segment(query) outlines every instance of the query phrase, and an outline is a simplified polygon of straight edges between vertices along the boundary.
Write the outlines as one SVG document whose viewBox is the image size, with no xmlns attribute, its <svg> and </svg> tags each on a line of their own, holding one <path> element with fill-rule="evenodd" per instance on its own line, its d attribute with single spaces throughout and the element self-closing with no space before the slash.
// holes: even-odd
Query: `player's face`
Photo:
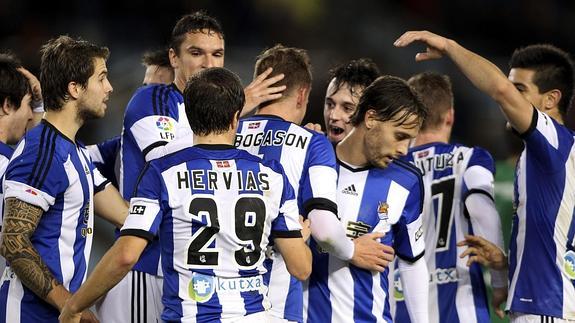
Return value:
<svg viewBox="0 0 575 323">
<path fill-rule="evenodd" d="M 201 32 L 188 32 L 184 40 L 180 46 L 179 55 L 174 55 L 173 66 L 180 75 L 184 77 L 184 81 L 187 81 L 191 76 L 205 68 L 216 67 L 224 67 L 224 39 L 220 34 L 203 29 Z"/>
<path fill-rule="evenodd" d="M 393 159 L 399 158 L 407 153 L 409 146 L 411 140 L 415 138 L 418 133 L 420 126 L 420 122 L 416 115 L 412 115 L 400 125 L 397 121 L 373 121 L 370 128 L 368 128 L 364 139 L 364 149 L 367 159 L 371 165 L 381 168 L 389 166 Z"/>
<path fill-rule="evenodd" d="M 163 67 L 156 65 L 150 65 L 146 67 L 146 69 L 143 84 L 171 84 L 174 80 L 174 74 L 173 69 L 167 67 Z"/>
<path fill-rule="evenodd" d="M 349 122 L 350 118 L 356 110 L 359 99 L 364 88 L 358 86 L 351 88 L 348 84 L 344 83 L 338 89 L 336 86 L 335 77 L 330 83 L 327 88 L 324 106 L 324 120 L 328 138 L 331 142 L 338 143 L 351 131 L 352 127 Z"/>
<path fill-rule="evenodd" d="M 12 117 L 10 125 L 9 137 L 8 138 L 7 143 L 12 145 L 15 144 L 24 136 L 28 122 L 32 120 L 31 95 L 27 93 L 22 99 L 19 108 L 12 111 Z"/>
<path fill-rule="evenodd" d="M 86 88 L 81 90 L 81 93 L 79 97 L 79 115 L 82 120 L 104 117 L 107 106 L 106 104 L 113 89 L 107 77 L 106 61 L 102 58 L 94 58 L 94 72 L 88 80 Z"/>
<path fill-rule="evenodd" d="M 521 68 L 512 68 L 509 73 L 508 79 L 512 82 L 521 94 L 532 104 L 538 109 L 543 108 L 543 103 L 544 95 L 540 93 L 538 86 L 533 83 L 533 77 L 535 72 L 532 70 Z"/>
</svg>

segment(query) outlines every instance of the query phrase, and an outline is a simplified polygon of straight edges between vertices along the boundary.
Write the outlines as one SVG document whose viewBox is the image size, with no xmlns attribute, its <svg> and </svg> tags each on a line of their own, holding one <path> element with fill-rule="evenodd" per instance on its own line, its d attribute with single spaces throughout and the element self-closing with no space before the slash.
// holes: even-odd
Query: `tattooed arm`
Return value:
<svg viewBox="0 0 575 323">
<path fill-rule="evenodd" d="M 37 295 L 59 310 L 64 306 L 66 300 L 70 297 L 70 293 L 54 277 L 32 244 L 30 239 L 36 228 L 43 213 L 42 208 L 27 203 L 15 198 L 7 198 L 5 202 L 5 210 L 3 224 L 3 237 L 0 246 L 0 254 L 6 258 L 9 263 L 11 268 L 25 286 L 31 290 Z"/>
</svg>

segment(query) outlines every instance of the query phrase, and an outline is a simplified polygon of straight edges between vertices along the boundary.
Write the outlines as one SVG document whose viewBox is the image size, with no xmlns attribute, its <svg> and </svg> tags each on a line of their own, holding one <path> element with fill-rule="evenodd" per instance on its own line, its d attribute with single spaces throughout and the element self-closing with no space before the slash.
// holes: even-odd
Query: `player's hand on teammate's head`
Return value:
<svg viewBox="0 0 575 323">
<path fill-rule="evenodd" d="M 301 235 L 302 233 L 303 240 L 307 242 L 311 234 L 311 223 L 309 219 L 305 219 L 304 221 L 304 217 L 300 215 L 299 221 L 301 226 L 302 226 Z"/>
<path fill-rule="evenodd" d="M 494 244 L 487 240 L 481 237 L 472 235 L 466 235 L 464 240 L 457 243 L 458 246 L 469 246 L 460 256 L 460 258 L 464 258 L 468 256 L 467 266 L 471 266 L 475 261 L 487 267 L 498 270 L 503 270 L 507 268 L 507 258 L 504 252 Z"/>
<path fill-rule="evenodd" d="M 33 108 L 37 106 L 38 105 L 43 104 L 41 85 L 37 77 L 23 67 L 18 68 L 18 69 L 27 79 L 32 91 L 32 106 Z"/>
<path fill-rule="evenodd" d="M 427 31 L 408 31 L 401 36 L 394 42 L 394 46 L 399 47 L 405 47 L 409 45 L 414 42 L 418 41 L 424 43 L 427 47 L 425 52 L 421 52 L 416 54 L 415 61 L 421 61 L 441 58 L 446 51 L 450 40 L 446 38 L 432 33 Z"/>
<path fill-rule="evenodd" d="M 304 127 L 310 130 L 318 132 L 324 134 L 323 129 L 322 131 L 321 125 L 316 123 L 310 123 L 312 122 L 308 123 L 304 126 Z"/>
<path fill-rule="evenodd" d="M 286 85 L 272 86 L 284 78 L 284 74 L 275 75 L 270 77 L 273 69 L 270 67 L 258 76 L 244 89 L 245 99 L 245 103 L 241 113 L 241 117 L 249 113 L 256 108 L 262 103 L 281 98 L 283 92 L 286 88 Z"/>
<path fill-rule="evenodd" d="M 505 313 L 503 309 L 501 309 L 501 305 L 504 305 L 506 301 L 508 294 L 508 287 L 506 286 L 507 287 L 497 288 L 493 288 L 492 293 L 492 300 L 491 302 L 494 309 L 495 314 L 500 318 L 503 319 L 505 315 Z"/>
<path fill-rule="evenodd" d="M 380 232 L 371 233 L 365 234 L 353 240 L 354 244 L 354 253 L 350 262 L 356 266 L 367 270 L 374 271 L 383 272 L 394 259 L 394 249 L 387 245 L 381 244 L 378 240 L 384 236 L 384 234 Z"/>
</svg>

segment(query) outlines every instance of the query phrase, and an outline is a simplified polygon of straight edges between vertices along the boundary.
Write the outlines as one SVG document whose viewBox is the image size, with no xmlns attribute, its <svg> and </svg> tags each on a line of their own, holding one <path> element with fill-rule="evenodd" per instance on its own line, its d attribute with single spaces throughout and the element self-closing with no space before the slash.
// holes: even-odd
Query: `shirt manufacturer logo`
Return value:
<svg viewBox="0 0 575 323">
<path fill-rule="evenodd" d="M 354 196 L 358 196 L 360 194 L 358 194 L 354 184 L 351 184 L 351 185 L 343 189 L 342 192 L 344 194 L 346 194 Z"/>
</svg>

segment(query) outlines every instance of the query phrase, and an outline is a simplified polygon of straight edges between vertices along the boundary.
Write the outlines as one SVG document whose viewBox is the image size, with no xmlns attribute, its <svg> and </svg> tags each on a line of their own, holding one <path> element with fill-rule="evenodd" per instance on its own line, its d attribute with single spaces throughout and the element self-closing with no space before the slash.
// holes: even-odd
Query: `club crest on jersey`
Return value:
<svg viewBox="0 0 575 323">
<path fill-rule="evenodd" d="M 382 221 L 386 221 L 389 219 L 388 212 L 389 205 L 385 202 L 379 201 L 378 203 L 378 207 L 377 211 L 379 219 Z"/>
<path fill-rule="evenodd" d="M 213 295 L 215 290 L 214 277 L 194 272 L 192 276 L 191 280 L 189 284 L 188 291 L 191 299 L 199 303 L 207 302 Z"/>
<path fill-rule="evenodd" d="M 230 166 L 230 164 L 228 160 L 223 160 L 225 161 L 216 161 L 216 167 L 221 168 L 229 168 Z"/>
<path fill-rule="evenodd" d="M 35 190 L 28 188 L 30 189 L 26 189 L 25 192 L 35 196 L 39 195 L 38 194 Z"/>
<path fill-rule="evenodd" d="M 248 125 L 248 129 L 258 129 L 260 126 L 261 122 L 252 122 L 254 123 L 249 123 Z"/>
<path fill-rule="evenodd" d="M 564 256 L 564 272 L 569 279 L 574 280 L 575 280 L 575 252 L 570 250 L 569 249 Z"/>
</svg>

